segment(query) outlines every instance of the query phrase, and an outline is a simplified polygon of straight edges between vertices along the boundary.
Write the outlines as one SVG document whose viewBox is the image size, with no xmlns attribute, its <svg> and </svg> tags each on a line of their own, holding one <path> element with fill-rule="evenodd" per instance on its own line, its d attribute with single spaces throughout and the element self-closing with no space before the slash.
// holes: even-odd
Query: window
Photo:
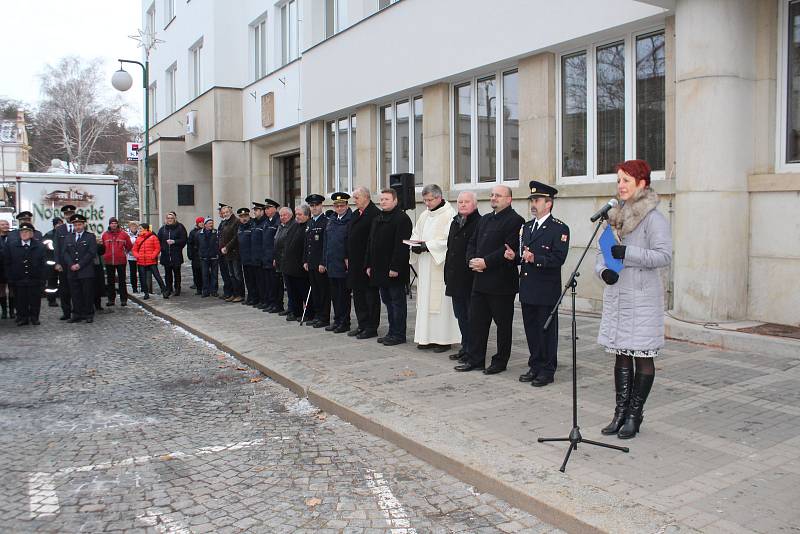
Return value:
<svg viewBox="0 0 800 534">
<path fill-rule="evenodd" d="M 169 24 L 175 16 L 175 4 L 174 0 L 164 0 L 164 27 L 168 26 Z"/>
<path fill-rule="evenodd" d="M 501 182 L 519 180 L 519 127 L 518 104 L 518 75 L 516 69 L 474 79 L 468 82 L 455 85 L 453 95 L 453 185 Z M 499 103 L 503 107 L 498 110 Z"/>
<path fill-rule="evenodd" d="M 282 52 L 282 64 L 286 64 L 296 59 L 299 55 L 298 40 L 298 11 L 297 0 L 290 0 L 281 6 Z"/>
<path fill-rule="evenodd" d="M 325 186 L 327 194 L 339 191 L 352 191 L 352 179 L 356 174 L 355 160 L 356 122 L 355 115 L 325 122 Z"/>
<path fill-rule="evenodd" d="M 173 114 L 176 108 L 176 76 L 177 64 L 173 63 L 166 71 L 166 110 L 167 114 Z"/>
<path fill-rule="evenodd" d="M 390 5 L 395 3 L 400 0 L 378 0 L 378 10 L 384 9 Z"/>
<path fill-rule="evenodd" d="M 177 187 L 177 202 L 178 206 L 195 206 L 194 193 L 194 185 L 182 185 L 178 184 Z"/>
<path fill-rule="evenodd" d="M 800 2 L 789 2 L 786 17 L 787 24 L 785 38 L 785 43 L 782 47 L 785 51 L 785 102 L 782 113 L 785 118 L 785 127 L 779 137 L 785 137 L 784 146 L 784 156 L 781 163 L 800 163 Z"/>
<path fill-rule="evenodd" d="M 254 79 L 258 80 L 267 74 L 267 52 L 266 17 L 255 23 L 251 26 L 253 39 L 252 40 L 253 59 L 254 71 Z"/>
<path fill-rule="evenodd" d="M 156 30 L 156 22 L 155 3 L 153 3 L 148 9 L 146 13 L 146 18 L 145 27 L 148 33 L 154 34 Z"/>
<path fill-rule="evenodd" d="M 201 53 L 203 44 L 202 39 L 189 50 L 189 60 L 191 72 L 190 85 L 193 99 L 201 94 L 202 82 L 202 72 L 201 68 L 202 64 L 201 59 Z"/>
<path fill-rule="evenodd" d="M 325 39 L 329 38 L 334 35 L 336 30 L 335 28 L 336 18 L 335 14 L 337 1 L 335 0 L 325 0 L 324 20 L 325 22 Z"/>
<path fill-rule="evenodd" d="M 627 159 L 640 158 L 647 160 L 654 171 L 663 171 L 665 166 L 665 38 L 663 30 L 653 32 L 629 35 L 614 41 L 590 46 L 583 50 L 561 56 L 558 66 L 559 74 L 559 121 L 559 181 L 573 182 L 615 179 L 614 165 Z"/>
<path fill-rule="evenodd" d="M 417 185 L 422 185 L 422 176 L 423 100 L 421 96 L 417 96 L 397 101 L 393 104 L 380 107 L 379 124 L 378 162 L 379 166 L 380 187 L 388 187 L 390 174 L 414 172 Z"/>
<path fill-rule="evenodd" d="M 149 121 L 151 125 L 156 123 L 158 119 L 157 111 L 157 102 L 156 98 L 157 94 L 157 85 L 154 81 L 148 88 L 149 114 Z"/>
</svg>

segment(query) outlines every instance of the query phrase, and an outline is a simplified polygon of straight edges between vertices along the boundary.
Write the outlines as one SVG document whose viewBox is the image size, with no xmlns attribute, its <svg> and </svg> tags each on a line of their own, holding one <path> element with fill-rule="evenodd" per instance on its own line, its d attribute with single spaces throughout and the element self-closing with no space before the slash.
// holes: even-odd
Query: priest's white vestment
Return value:
<svg viewBox="0 0 800 534">
<path fill-rule="evenodd" d="M 411 262 L 417 272 L 417 308 L 414 339 L 415 343 L 447 345 L 461 342 L 461 334 L 453 311 L 451 298 L 445 295 L 444 270 L 449 229 L 456 212 L 449 202 L 445 202 L 442 206 L 434 211 L 426 210 L 419 217 L 410 239 L 424 241 L 429 251 L 419 254 L 411 253 Z"/>
</svg>

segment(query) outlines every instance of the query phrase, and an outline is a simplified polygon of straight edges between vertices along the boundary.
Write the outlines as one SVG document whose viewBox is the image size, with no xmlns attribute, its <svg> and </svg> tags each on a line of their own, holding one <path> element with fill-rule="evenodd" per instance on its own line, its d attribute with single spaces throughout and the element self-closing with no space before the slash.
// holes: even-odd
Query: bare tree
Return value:
<svg viewBox="0 0 800 534">
<path fill-rule="evenodd" d="M 34 162 L 40 167 L 46 166 L 53 157 L 68 159 L 78 172 L 83 172 L 85 165 L 99 162 L 96 152 L 99 141 L 109 135 L 113 135 L 122 121 L 120 100 L 111 98 L 103 78 L 102 62 L 98 59 L 87 60 L 71 56 L 63 58 L 54 66 L 48 65 L 41 76 L 42 101 L 37 114 L 37 124 L 41 150 L 34 150 Z"/>
</svg>

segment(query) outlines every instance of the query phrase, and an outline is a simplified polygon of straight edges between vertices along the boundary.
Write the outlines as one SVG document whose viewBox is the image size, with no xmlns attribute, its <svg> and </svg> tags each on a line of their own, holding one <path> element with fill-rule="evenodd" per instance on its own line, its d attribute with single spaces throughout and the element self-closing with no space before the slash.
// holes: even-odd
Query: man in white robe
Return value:
<svg viewBox="0 0 800 534">
<path fill-rule="evenodd" d="M 411 237 L 411 242 L 417 242 L 411 249 L 412 253 L 410 262 L 416 265 L 417 277 L 417 308 L 414 339 L 421 351 L 429 349 L 435 352 L 444 352 L 449 350 L 451 344 L 458 343 L 461 338 L 457 320 L 453 312 L 451 298 L 445 294 L 444 267 L 449 229 L 456 212 L 449 202 L 444 200 L 441 188 L 434 183 L 423 187 L 422 197 L 427 209 L 419 217 Z"/>
</svg>

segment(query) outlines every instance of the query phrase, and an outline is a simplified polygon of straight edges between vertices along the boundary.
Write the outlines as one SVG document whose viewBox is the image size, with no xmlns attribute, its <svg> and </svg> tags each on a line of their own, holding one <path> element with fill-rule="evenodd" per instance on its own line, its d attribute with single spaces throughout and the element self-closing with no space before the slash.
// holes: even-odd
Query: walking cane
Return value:
<svg viewBox="0 0 800 534">
<path fill-rule="evenodd" d="M 310 299 L 311 293 L 311 287 L 309 287 L 308 294 L 304 304 L 303 311 L 299 325 L 302 326 L 304 321 L 304 319 L 308 305 Z"/>
</svg>

